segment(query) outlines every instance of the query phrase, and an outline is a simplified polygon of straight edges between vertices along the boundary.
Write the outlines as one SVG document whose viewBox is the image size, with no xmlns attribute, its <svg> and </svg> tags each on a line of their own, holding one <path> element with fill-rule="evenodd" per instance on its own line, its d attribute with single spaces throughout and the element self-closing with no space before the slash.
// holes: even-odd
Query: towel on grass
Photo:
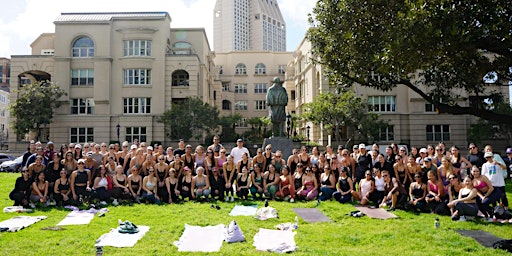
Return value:
<svg viewBox="0 0 512 256">
<path fill-rule="evenodd" d="M 331 222 L 331 220 L 320 211 L 318 209 L 314 208 L 293 208 L 292 210 L 304 220 L 304 221 L 312 223 L 315 222 Z"/>
<path fill-rule="evenodd" d="M 257 209 L 257 205 L 251 205 L 247 206 L 241 205 L 235 205 L 229 214 L 231 216 L 254 216 L 256 213 Z"/>
<path fill-rule="evenodd" d="M 93 219 L 95 214 L 90 212 L 82 211 L 72 211 L 60 222 L 56 225 L 58 226 L 67 225 L 84 225 L 89 224 L 92 219 Z"/>
<path fill-rule="evenodd" d="M 39 221 L 48 218 L 45 216 L 19 216 L 0 222 L 0 230 L 2 230 L 12 232 L 16 232 L 35 223 Z"/>
<path fill-rule="evenodd" d="M 9 207 L 4 207 L 3 211 L 4 213 L 21 212 L 31 212 L 34 210 L 26 208 L 25 208 L 22 206 L 7 206 Z"/>
<path fill-rule="evenodd" d="M 253 247 L 254 245 L 258 251 L 269 251 L 283 253 L 296 251 L 298 247 L 295 245 L 294 237 L 296 233 L 289 230 L 287 231 L 276 230 L 272 230 L 260 228 L 258 233 L 254 237 Z"/>
<path fill-rule="evenodd" d="M 225 226 L 221 224 L 214 226 L 208 226 L 204 227 L 185 224 L 185 229 L 182 235 L 179 240 L 172 243 L 177 247 L 179 252 L 216 252 L 220 251 L 224 238 L 223 232 Z"/>
<path fill-rule="evenodd" d="M 133 247 L 145 234 L 151 228 L 148 226 L 138 226 L 139 232 L 131 234 L 127 233 L 120 233 L 117 228 L 112 228 L 110 232 L 102 235 L 96 242 L 95 247 L 101 246 L 124 247 Z"/>
<path fill-rule="evenodd" d="M 355 206 L 355 208 L 365 214 L 369 217 L 372 218 L 385 219 L 394 218 L 398 218 L 397 216 L 392 213 L 389 212 L 382 208 L 372 208 L 365 206 Z"/>
</svg>

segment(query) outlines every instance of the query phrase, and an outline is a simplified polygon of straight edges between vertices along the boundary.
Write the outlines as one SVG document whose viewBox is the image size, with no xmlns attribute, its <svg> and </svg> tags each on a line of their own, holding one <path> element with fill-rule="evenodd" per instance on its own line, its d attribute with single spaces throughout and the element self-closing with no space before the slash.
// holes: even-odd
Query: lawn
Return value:
<svg viewBox="0 0 512 256">
<path fill-rule="evenodd" d="M 65 230 L 58 231 L 40 230 L 45 227 L 54 226 L 64 218 L 68 211 L 63 209 L 52 208 L 27 214 L 33 216 L 44 215 L 49 217 L 17 233 L 0 233 L 0 255 L 95 255 L 95 240 L 112 228 L 116 227 L 118 219 L 131 221 L 136 224 L 150 226 L 150 231 L 132 248 L 103 247 L 104 255 L 165 255 L 178 254 L 177 249 L 172 243 L 180 238 L 186 224 L 203 226 L 222 224 L 228 225 L 231 220 L 235 219 L 247 238 L 247 242 L 230 244 L 224 243 L 218 255 L 252 255 L 269 253 L 256 251 L 252 245 L 253 239 L 259 228 L 273 229 L 275 225 L 284 222 L 293 222 L 296 215 L 291 209 L 298 207 L 316 207 L 316 202 L 270 202 L 270 206 L 274 207 L 278 210 L 280 218 L 262 221 L 246 216 L 234 217 L 227 215 L 235 203 L 219 202 L 220 210 L 212 209 L 209 203 L 189 203 L 170 205 L 141 205 L 109 207 L 109 211 L 105 217 L 95 217 L 89 225 L 73 226 L 65 226 Z M 343 205 L 333 201 L 321 203 L 317 208 L 331 219 L 332 223 L 307 223 L 300 219 L 295 241 L 299 248 L 295 255 L 456 255 L 509 255 L 508 253 L 483 247 L 471 238 L 463 237 L 454 231 L 460 229 L 484 230 L 500 237 L 511 238 L 512 224 L 502 224 L 478 222 L 452 222 L 448 216 L 440 217 L 440 229 L 435 229 L 434 224 L 435 215 L 425 214 L 418 215 L 400 210 L 393 212 L 400 218 L 385 220 L 371 219 L 367 217 L 355 218 L 347 214 L 356 209 L 350 204 Z M 0 173 L 0 207 L 11 206 L 13 202 L 7 197 L 18 174 Z M 25 213 L 0 213 L 0 221 L 19 215 L 28 215 Z M 508 197 L 512 200 L 511 184 L 508 183 Z M 263 202 L 257 202 L 261 207 Z"/>
</svg>

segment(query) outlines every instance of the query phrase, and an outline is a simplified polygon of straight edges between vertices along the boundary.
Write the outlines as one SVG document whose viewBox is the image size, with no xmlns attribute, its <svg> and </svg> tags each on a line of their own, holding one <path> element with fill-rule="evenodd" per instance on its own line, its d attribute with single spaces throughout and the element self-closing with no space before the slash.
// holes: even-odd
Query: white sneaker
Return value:
<svg viewBox="0 0 512 256">
<path fill-rule="evenodd" d="M 284 199 L 284 201 L 288 201 L 290 198 L 290 196 L 286 196 Z"/>
<path fill-rule="evenodd" d="M 30 203 L 29 205 L 31 209 L 32 207 L 32 209 L 36 208 L 36 207 L 34 203 Z"/>
<path fill-rule="evenodd" d="M 457 221 L 461 222 L 465 222 L 466 220 L 467 219 L 463 216 L 460 216 L 459 220 Z"/>
<path fill-rule="evenodd" d="M 107 205 L 107 202 L 105 201 L 100 201 L 100 205 Z"/>
<path fill-rule="evenodd" d="M 231 196 L 231 200 L 229 201 L 234 202 L 234 196 Z"/>
<path fill-rule="evenodd" d="M 112 205 L 117 206 L 119 205 L 119 203 L 117 199 L 114 199 L 112 203 Z"/>
<path fill-rule="evenodd" d="M 225 202 L 229 202 L 230 198 L 229 200 L 229 196 L 226 196 L 225 198 Z"/>
<path fill-rule="evenodd" d="M 291 198 L 290 201 L 290 203 L 293 203 L 294 202 L 294 198 Z"/>
</svg>

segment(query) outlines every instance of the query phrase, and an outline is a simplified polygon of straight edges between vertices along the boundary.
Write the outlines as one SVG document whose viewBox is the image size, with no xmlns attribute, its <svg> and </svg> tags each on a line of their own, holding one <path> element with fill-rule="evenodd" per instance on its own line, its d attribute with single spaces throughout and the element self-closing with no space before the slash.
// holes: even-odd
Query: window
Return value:
<svg viewBox="0 0 512 256">
<path fill-rule="evenodd" d="M 239 101 L 236 101 L 235 104 L 235 110 L 247 110 L 247 101 L 243 100 Z"/>
<path fill-rule="evenodd" d="M 71 104 L 71 114 L 78 115 L 88 115 L 93 114 L 94 102 L 95 101 L 91 98 L 78 98 L 74 99 L 71 99 L 70 106 Z"/>
<path fill-rule="evenodd" d="M 247 84 L 235 84 L 234 88 L 234 92 L 236 93 L 245 94 L 247 93 Z"/>
<path fill-rule="evenodd" d="M 278 65 L 278 74 L 285 74 L 286 69 L 286 65 Z"/>
<path fill-rule="evenodd" d="M 189 73 L 184 70 L 178 70 L 172 73 L 172 86 L 189 86 Z"/>
<path fill-rule="evenodd" d="M 369 111 L 380 112 L 395 112 L 395 96 L 368 96 Z"/>
<path fill-rule="evenodd" d="M 266 101 L 264 100 L 256 100 L 255 103 L 255 110 L 266 110 Z"/>
<path fill-rule="evenodd" d="M 434 106 L 435 105 L 428 102 L 425 102 L 425 112 L 434 112 L 436 111 Z"/>
<path fill-rule="evenodd" d="M 264 64 L 262 63 L 258 63 L 255 67 L 255 74 L 266 74 L 266 68 Z"/>
<path fill-rule="evenodd" d="M 89 86 L 94 84 L 94 70 L 92 69 L 72 69 L 71 85 L 80 86 Z"/>
<path fill-rule="evenodd" d="M 230 83 L 228 82 L 223 82 L 222 85 L 222 91 L 224 91 L 229 92 L 230 90 Z"/>
<path fill-rule="evenodd" d="M 231 102 L 228 100 L 223 100 L 222 103 L 222 110 L 231 110 Z"/>
<path fill-rule="evenodd" d="M 151 56 L 152 41 L 150 40 L 125 40 L 124 43 L 124 56 Z"/>
<path fill-rule="evenodd" d="M 136 139 L 141 142 L 146 142 L 147 140 L 146 127 L 126 127 L 126 133 L 125 140 L 129 142 L 133 142 Z"/>
<path fill-rule="evenodd" d="M 241 118 L 239 122 L 234 125 L 237 127 L 242 128 L 246 128 L 248 127 L 247 118 Z"/>
<path fill-rule="evenodd" d="M 236 65 L 235 71 L 235 75 L 245 75 L 247 74 L 246 65 L 241 63 L 240 63 Z"/>
<path fill-rule="evenodd" d="M 389 125 L 386 127 L 381 128 L 380 132 L 380 136 L 379 136 L 381 141 L 394 141 L 394 127 L 393 125 Z"/>
<path fill-rule="evenodd" d="M 71 128 L 70 131 L 70 142 L 73 143 L 82 143 L 94 141 L 94 128 L 88 127 L 80 127 L 78 128 Z"/>
<path fill-rule="evenodd" d="M 149 69 L 123 69 L 124 85 L 147 85 L 151 84 L 151 70 Z"/>
<path fill-rule="evenodd" d="M 7 97 L 4 95 L 0 95 L 0 102 L 4 104 L 6 104 L 7 100 Z"/>
<path fill-rule="evenodd" d="M 296 99 L 296 91 L 295 90 L 291 90 L 290 95 L 291 95 L 291 99 L 294 100 Z"/>
<path fill-rule="evenodd" d="M 94 44 L 92 40 L 88 37 L 83 36 L 85 37 L 80 37 L 74 41 L 72 48 L 72 57 L 93 57 L 94 55 Z"/>
<path fill-rule="evenodd" d="M 256 85 L 255 83 L 254 93 L 267 93 L 267 84 L 265 83 L 257 83 Z"/>
<path fill-rule="evenodd" d="M 224 74 L 223 73 L 223 66 L 221 65 L 218 66 L 219 74 L 220 75 Z"/>
<path fill-rule="evenodd" d="M 429 141 L 437 141 L 435 142 L 442 141 L 450 141 L 450 134 L 449 125 L 427 125 L 426 128 L 426 140 Z"/>
<path fill-rule="evenodd" d="M 151 98 L 123 98 L 123 113 L 126 114 L 147 114 L 151 113 Z"/>
</svg>

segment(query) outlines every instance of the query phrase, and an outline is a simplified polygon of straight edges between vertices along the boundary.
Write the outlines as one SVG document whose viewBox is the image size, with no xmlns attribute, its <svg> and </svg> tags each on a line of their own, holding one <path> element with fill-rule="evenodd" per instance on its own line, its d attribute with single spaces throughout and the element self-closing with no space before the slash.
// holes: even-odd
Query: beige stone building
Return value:
<svg viewBox="0 0 512 256">
<path fill-rule="evenodd" d="M 52 124 L 38 132 L 42 141 L 52 140 L 57 143 L 96 141 L 100 142 L 117 141 L 118 129 L 120 140 L 159 141 L 166 142 L 163 124 L 157 122 L 157 117 L 170 107 L 171 101 L 177 102 L 190 96 L 199 97 L 209 103 L 214 87 L 214 72 L 213 55 L 204 29 L 171 28 L 171 18 L 167 12 L 141 12 L 137 13 L 62 13 L 55 21 L 55 33 L 41 35 L 32 45 L 32 55 L 24 56 L 12 56 L 11 69 L 11 89 L 17 89 L 28 81 L 49 80 L 56 83 L 67 92 L 67 96 L 61 98 L 63 105 L 57 110 Z M 16 146 L 16 142 L 22 139 L 11 135 L 9 140 L 15 148 L 26 148 L 24 144 Z M 18 94 L 12 94 L 11 101 L 16 100 Z"/>
</svg>

